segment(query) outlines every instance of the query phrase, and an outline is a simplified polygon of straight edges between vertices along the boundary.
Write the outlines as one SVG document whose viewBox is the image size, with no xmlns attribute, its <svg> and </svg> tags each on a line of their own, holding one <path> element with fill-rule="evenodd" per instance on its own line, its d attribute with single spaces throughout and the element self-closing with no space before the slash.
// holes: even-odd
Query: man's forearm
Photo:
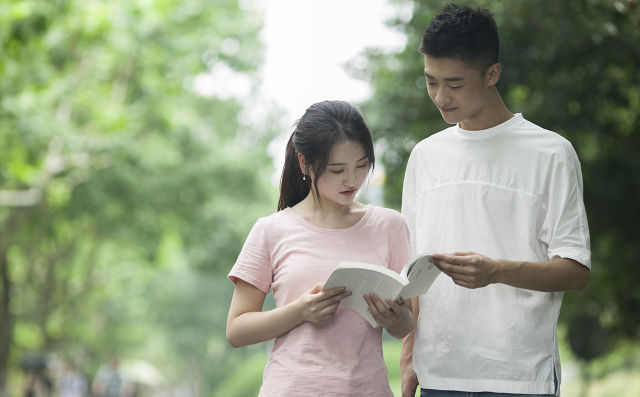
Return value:
<svg viewBox="0 0 640 397">
<path fill-rule="evenodd" d="M 414 397 L 418 385 L 418 381 L 413 366 L 413 351 L 415 334 L 416 330 L 414 328 L 403 340 L 401 350 L 400 366 L 401 368 L 401 381 L 402 397 Z M 419 298 L 416 297 L 411 299 L 411 304 L 413 313 L 417 321 L 419 313 Z"/>
<path fill-rule="evenodd" d="M 499 269 L 496 275 L 496 282 L 510 285 L 515 287 L 547 292 L 571 290 L 581 290 L 586 286 L 590 273 L 589 269 L 577 262 L 571 259 L 561 258 L 557 258 L 546 262 L 532 262 L 518 261 L 498 260 L 499 265 Z"/>
<path fill-rule="evenodd" d="M 413 348 L 414 339 L 415 335 L 415 329 L 405 336 L 402 341 L 401 354 L 400 361 L 401 369 L 406 368 L 412 368 Z"/>
</svg>

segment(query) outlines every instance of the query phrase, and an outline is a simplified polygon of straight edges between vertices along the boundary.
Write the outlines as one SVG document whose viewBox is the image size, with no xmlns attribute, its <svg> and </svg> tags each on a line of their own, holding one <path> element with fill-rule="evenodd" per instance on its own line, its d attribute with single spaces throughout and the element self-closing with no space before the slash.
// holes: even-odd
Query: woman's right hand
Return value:
<svg viewBox="0 0 640 397">
<path fill-rule="evenodd" d="M 231 346 L 238 347 L 263 342 L 282 335 L 306 321 L 317 323 L 327 320 L 334 315 L 341 299 L 351 296 L 351 292 L 347 292 L 342 288 L 335 288 L 323 291 L 323 283 L 318 284 L 298 298 L 285 305 L 263 312 L 262 309 L 266 294 L 253 285 L 238 278 L 230 306 L 227 322 L 226 334 Z"/>
<path fill-rule="evenodd" d="M 314 323 L 319 323 L 333 317 L 338 307 L 341 300 L 351 295 L 351 291 L 345 291 L 343 287 L 339 287 L 326 290 L 323 290 L 323 283 L 318 283 L 311 289 L 305 293 L 296 300 L 296 304 L 299 308 L 299 314 L 302 320 Z"/>
</svg>

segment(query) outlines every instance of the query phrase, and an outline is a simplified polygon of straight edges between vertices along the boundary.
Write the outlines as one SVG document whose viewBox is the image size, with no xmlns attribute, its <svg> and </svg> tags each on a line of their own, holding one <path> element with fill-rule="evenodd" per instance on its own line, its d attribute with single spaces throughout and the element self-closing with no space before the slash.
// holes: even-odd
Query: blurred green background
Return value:
<svg viewBox="0 0 640 397">
<path fill-rule="evenodd" d="M 270 181 L 275 170 L 266 145 L 293 120 L 283 120 L 276 106 L 258 123 L 251 107 L 232 97 L 200 95 L 196 77 L 221 64 L 257 84 L 264 46 L 259 37 L 263 16 L 246 1 L 164 0 L 126 1 L 74 0 L 4 1 L 0 10 L 0 396 L 22 396 L 30 369 L 44 363 L 52 380 L 72 364 L 89 382 L 101 365 L 116 355 L 139 385 L 139 396 L 252 396 L 258 392 L 269 343 L 233 350 L 225 340 L 225 321 L 233 286 L 225 279 L 254 220 L 275 211 L 278 188 Z M 573 142 L 583 167 L 585 201 L 592 235 L 593 271 L 588 287 L 580 293 L 566 293 L 559 328 L 563 366 L 562 396 L 640 396 L 640 273 L 636 224 L 640 216 L 640 5 L 637 0 L 498 0 L 466 2 L 492 9 L 501 32 L 503 74 L 498 86 L 508 106 L 538 124 L 558 132 Z M 366 61 L 349 66 L 350 73 L 373 85 L 373 97 L 360 105 L 371 126 L 385 172 L 385 205 L 399 209 L 402 178 L 407 155 L 417 141 L 445 127 L 436 109 L 427 102 L 418 43 L 425 25 L 446 2 L 391 0 L 391 6 L 414 11 L 410 15 L 387 22 L 407 37 L 407 48 L 396 53 L 369 47 L 360 54 Z M 385 353 L 394 390 L 399 390 L 399 342 L 385 336 Z"/>
</svg>

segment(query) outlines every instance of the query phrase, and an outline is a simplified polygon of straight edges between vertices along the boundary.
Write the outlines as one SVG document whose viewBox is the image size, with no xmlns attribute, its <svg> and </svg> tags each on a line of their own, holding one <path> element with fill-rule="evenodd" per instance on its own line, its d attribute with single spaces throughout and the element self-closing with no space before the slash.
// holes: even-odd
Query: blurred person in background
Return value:
<svg viewBox="0 0 640 397">
<path fill-rule="evenodd" d="M 21 368 L 26 374 L 26 382 L 23 394 L 26 397 L 48 397 L 52 396 L 53 386 L 49 369 L 49 357 L 38 353 L 30 353 L 21 358 L 20 364 Z"/>
<path fill-rule="evenodd" d="M 56 380 L 56 391 L 58 397 L 84 397 L 88 396 L 88 383 L 85 377 L 70 360 L 65 363 L 63 363 L 63 367 L 61 372 Z"/>
<path fill-rule="evenodd" d="M 113 356 L 110 360 L 108 364 L 102 365 L 97 372 L 92 383 L 91 389 L 94 397 L 131 397 L 134 393 L 134 387 L 121 372 L 119 366 L 119 360 L 117 356 Z"/>
</svg>

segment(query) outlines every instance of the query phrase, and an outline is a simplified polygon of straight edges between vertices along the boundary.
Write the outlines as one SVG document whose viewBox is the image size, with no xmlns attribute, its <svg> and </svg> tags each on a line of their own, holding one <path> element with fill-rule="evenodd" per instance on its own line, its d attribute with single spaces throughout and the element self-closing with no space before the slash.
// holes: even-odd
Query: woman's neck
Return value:
<svg viewBox="0 0 640 397">
<path fill-rule="evenodd" d="M 345 206 L 334 203 L 323 201 L 321 205 L 311 192 L 307 197 L 299 203 L 294 206 L 293 210 L 306 221 L 315 226 L 323 228 L 334 229 L 342 229 L 350 227 L 356 224 L 365 215 L 367 206 L 361 203 L 354 201 L 349 206 Z"/>
</svg>

